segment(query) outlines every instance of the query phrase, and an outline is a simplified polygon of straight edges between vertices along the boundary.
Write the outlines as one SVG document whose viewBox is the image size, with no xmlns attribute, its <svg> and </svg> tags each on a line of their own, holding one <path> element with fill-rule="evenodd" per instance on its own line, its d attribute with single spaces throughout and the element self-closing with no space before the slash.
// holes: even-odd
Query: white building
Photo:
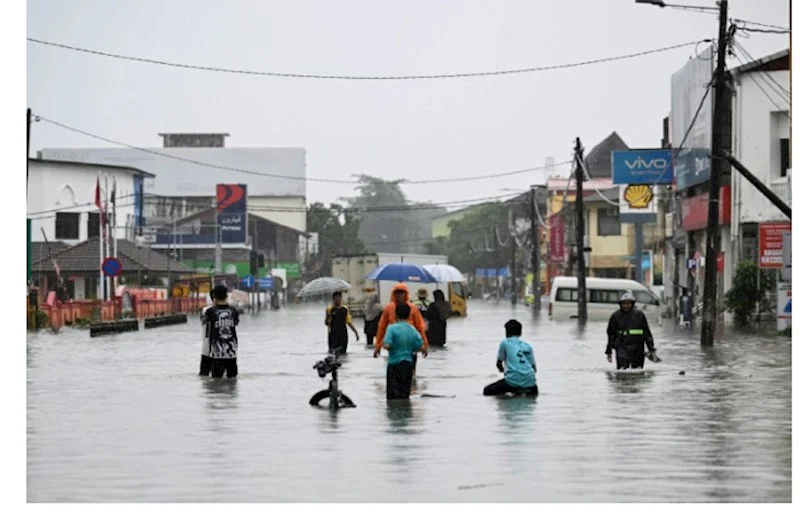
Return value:
<svg viewBox="0 0 800 525">
<path fill-rule="evenodd" d="M 304 148 L 225 148 L 225 134 L 211 134 L 162 134 L 165 148 L 116 148 L 42 149 L 41 158 L 51 160 L 64 160 L 134 167 L 160 176 L 145 182 L 145 218 L 168 222 L 188 216 L 213 206 L 217 184 L 226 183 L 247 184 L 248 211 L 263 218 L 302 232 L 306 231 L 306 153 Z"/>
<path fill-rule="evenodd" d="M 788 49 L 731 70 L 734 84 L 732 111 L 732 154 L 762 182 L 780 198 L 787 203 L 791 202 L 791 183 L 790 179 L 791 157 L 789 137 L 789 51 Z M 734 268 L 743 259 L 758 260 L 758 232 L 760 223 L 773 222 L 789 222 L 789 219 L 736 170 L 732 168 L 732 216 L 731 241 L 733 258 L 731 262 Z M 726 272 L 726 290 L 730 285 L 734 272 Z"/>
<path fill-rule="evenodd" d="M 153 180 L 156 176 L 140 169 L 115 165 L 33 159 L 28 160 L 29 173 L 27 205 L 27 217 L 32 220 L 32 242 L 39 242 L 52 241 L 73 245 L 99 235 L 99 210 L 95 203 L 96 184 L 100 179 L 101 197 L 105 207 L 106 196 L 110 194 L 115 177 L 116 179 L 116 194 L 117 234 L 119 238 L 133 239 L 136 226 L 141 224 L 145 180 Z"/>
</svg>

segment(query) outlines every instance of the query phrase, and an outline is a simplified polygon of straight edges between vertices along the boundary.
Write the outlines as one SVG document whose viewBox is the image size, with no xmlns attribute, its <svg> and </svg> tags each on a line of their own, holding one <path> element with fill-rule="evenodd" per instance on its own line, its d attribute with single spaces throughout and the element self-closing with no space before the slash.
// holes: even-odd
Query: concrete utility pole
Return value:
<svg viewBox="0 0 800 525">
<path fill-rule="evenodd" d="M 539 228 L 536 197 L 536 188 L 531 185 L 530 194 L 530 211 L 531 233 L 532 244 L 531 251 L 531 263 L 533 275 L 533 280 L 532 287 L 534 295 L 534 300 L 533 309 L 537 312 L 541 312 L 540 275 L 540 268 L 539 253 L 540 247 Z"/>
<path fill-rule="evenodd" d="M 512 306 L 515 306 L 517 302 L 517 271 L 516 267 L 517 249 L 515 221 L 515 216 L 512 202 L 512 206 L 509 210 L 509 216 L 511 231 L 510 229 L 511 237 L 511 268 L 510 266 L 511 274 L 511 302 Z"/>
<path fill-rule="evenodd" d="M 584 219 L 583 192 L 584 173 L 583 168 L 583 149 L 579 136 L 576 140 L 575 150 L 576 162 L 576 208 L 577 230 L 576 234 L 578 271 L 577 269 L 578 293 L 578 319 L 579 323 L 585 323 L 588 317 L 587 310 L 586 267 L 584 249 L 585 224 Z"/>
<path fill-rule="evenodd" d="M 726 93 L 726 58 L 728 39 L 727 29 L 728 13 L 728 0 L 719 0 L 719 25 L 717 63 L 713 81 L 714 87 L 712 138 L 708 212 L 705 274 L 703 290 L 703 313 L 701 329 L 701 346 L 713 346 L 717 317 L 717 257 L 720 240 L 719 225 L 719 198 L 724 156 L 723 129 L 725 125 L 724 100 Z"/>
</svg>

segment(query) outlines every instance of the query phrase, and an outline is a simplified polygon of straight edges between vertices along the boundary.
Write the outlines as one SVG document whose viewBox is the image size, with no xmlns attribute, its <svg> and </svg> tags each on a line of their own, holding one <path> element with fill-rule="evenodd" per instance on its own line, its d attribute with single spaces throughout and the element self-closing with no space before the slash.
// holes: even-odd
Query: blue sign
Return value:
<svg viewBox="0 0 800 525">
<path fill-rule="evenodd" d="M 217 184 L 217 219 L 220 235 L 220 243 L 225 244 L 243 244 L 247 242 L 247 187 L 243 184 Z"/>
<path fill-rule="evenodd" d="M 487 269 L 483 268 L 477 268 L 475 274 L 476 277 L 481 278 L 485 278 L 487 275 Z"/>
<path fill-rule="evenodd" d="M 684 149 L 676 153 L 674 162 L 675 166 L 675 183 L 678 190 L 683 190 L 704 183 L 710 179 L 710 149 Z"/>
<path fill-rule="evenodd" d="M 791 308 L 792 304 L 792 303 L 791 299 L 789 299 L 783 311 L 785 313 L 791 314 L 792 312 Z"/>
<path fill-rule="evenodd" d="M 249 275 L 248 275 L 241 279 L 241 282 L 244 288 L 252 288 L 254 284 L 254 280 L 253 276 Z"/>
<path fill-rule="evenodd" d="M 272 277 L 263 277 L 258 280 L 259 284 L 260 289 L 272 289 L 273 286 L 273 282 Z"/>
<path fill-rule="evenodd" d="M 103 260 L 102 267 L 103 274 L 107 277 L 115 277 L 122 273 L 122 265 L 120 260 L 113 257 L 109 257 Z"/>
<path fill-rule="evenodd" d="M 646 271 L 651 269 L 651 262 L 649 253 L 643 253 L 642 256 L 642 271 Z"/>
<path fill-rule="evenodd" d="M 695 259 L 687 259 L 687 269 L 692 270 L 693 270 L 697 269 L 698 263 L 699 262 Z"/>
<path fill-rule="evenodd" d="M 617 151 L 612 152 L 612 183 L 620 185 L 669 185 L 673 183 L 673 151 L 668 149 L 659 149 L 655 150 L 639 150 Z"/>
<path fill-rule="evenodd" d="M 496 278 L 497 276 L 497 269 L 495 268 L 489 268 L 491 269 L 487 269 L 487 277 L 490 278 Z"/>
<path fill-rule="evenodd" d="M 501 268 L 497 269 L 497 274 L 500 278 L 501 277 L 505 278 L 510 276 L 510 271 L 508 267 L 503 267 L 505 268 Z"/>
</svg>

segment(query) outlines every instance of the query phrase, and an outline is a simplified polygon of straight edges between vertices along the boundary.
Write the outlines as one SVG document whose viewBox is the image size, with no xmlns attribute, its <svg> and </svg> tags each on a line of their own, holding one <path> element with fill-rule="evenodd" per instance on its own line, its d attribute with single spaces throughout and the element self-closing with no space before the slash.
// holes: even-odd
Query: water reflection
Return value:
<svg viewBox="0 0 800 525">
<path fill-rule="evenodd" d="M 515 435 L 523 428 L 525 428 L 532 423 L 538 396 L 531 397 L 525 396 L 496 396 L 495 400 L 498 412 L 508 434 Z"/>
<path fill-rule="evenodd" d="M 207 408 L 211 410 L 229 410 L 237 407 L 236 400 L 238 396 L 238 378 L 212 378 L 204 377 L 200 379 L 205 391 L 207 395 Z"/>
<path fill-rule="evenodd" d="M 616 370 L 614 371 L 606 371 L 606 376 L 610 383 L 615 393 L 620 394 L 638 394 L 643 392 L 644 387 L 648 386 L 652 383 L 655 372 L 651 370 L 631 371 Z"/>
</svg>

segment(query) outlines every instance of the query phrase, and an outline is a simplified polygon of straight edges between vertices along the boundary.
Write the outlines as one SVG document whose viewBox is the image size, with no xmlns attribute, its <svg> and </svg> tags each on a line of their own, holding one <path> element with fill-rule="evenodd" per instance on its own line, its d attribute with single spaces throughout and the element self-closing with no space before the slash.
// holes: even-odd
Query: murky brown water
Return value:
<svg viewBox="0 0 800 525">
<path fill-rule="evenodd" d="M 791 345 L 788 339 L 727 333 L 713 350 L 700 350 L 697 337 L 674 332 L 669 324 L 654 330 L 662 364 L 647 363 L 645 372 L 615 373 L 604 358 L 604 325 L 590 324 L 582 334 L 571 323 L 534 322 L 525 308 L 472 302 L 469 318 L 450 322 L 448 347 L 420 360 L 416 392 L 456 397 L 428 398 L 413 396 L 409 407 L 388 407 L 385 398 L 385 357 L 377 359 L 353 340 L 341 374 L 342 388 L 359 406 L 338 412 L 309 407 L 308 398 L 326 385 L 311 367 L 327 351 L 319 305 L 295 306 L 290 310 L 243 317 L 238 381 L 196 377 L 199 361 L 199 322 L 90 340 L 85 330 L 28 337 L 28 501 L 37 502 L 594 502 L 791 502 Z M 512 315 L 524 322 L 524 337 L 535 347 L 541 393 L 537 400 L 483 398 L 482 387 L 500 377 L 494 367 L 496 347 L 503 335 L 503 323 Z"/>
</svg>

